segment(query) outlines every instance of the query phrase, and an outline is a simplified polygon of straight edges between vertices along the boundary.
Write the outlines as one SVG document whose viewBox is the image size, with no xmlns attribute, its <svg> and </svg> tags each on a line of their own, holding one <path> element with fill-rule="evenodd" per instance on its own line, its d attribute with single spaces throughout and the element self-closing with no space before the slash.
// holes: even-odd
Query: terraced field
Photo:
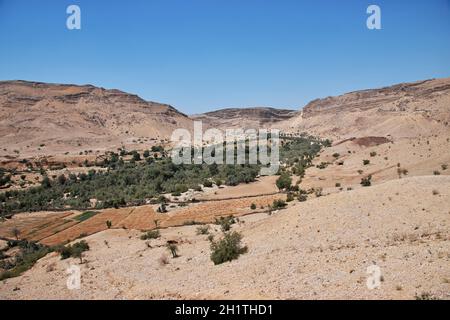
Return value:
<svg viewBox="0 0 450 320">
<path fill-rule="evenodd" d="M 0 224 L 0 238 L 15 239 L 13 231 L 16 227 L 19 231 L 19 238 L 36 241 L 49 245 L 55 245 L 69 242 L 108 229 L 107 221 L 111 222 L 111 229 L 124 229 L 147 230 L 154 229 L 157 225 L 163 228 L 181 225 L 194 222 L 199 223 L 211 223 L 217 217 L 232 215 L 239 216 L 267 210 L 268 205 L 272 204 L 275 199 L 285 198 L 285 194 L 260 196 L 238 199 L 224 200 L 215 200 L 193 204 L 173 210 L 168 213 L 157 213 L 152 205 L 148 205 L 136 207 L 102 210 L 93 215 L 85 215 L 86 219 L 80 219 L 81 212 L 74 211 L 33 213 L 16 215 L 11 219 Z M 257 205 L 255 210 L 250 209 L 251 204 Z"/>
</svg>

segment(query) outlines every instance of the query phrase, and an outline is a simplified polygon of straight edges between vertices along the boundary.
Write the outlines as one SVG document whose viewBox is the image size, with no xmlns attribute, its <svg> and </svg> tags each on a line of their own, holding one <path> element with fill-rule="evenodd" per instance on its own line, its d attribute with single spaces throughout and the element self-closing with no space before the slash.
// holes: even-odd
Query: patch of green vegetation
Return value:
<svg viewBox="0 0 450 320">
<path fill-rule="evenodd" d="M 216 265 L 237 259 L 240 255 L 246 253 L 248 249 L 246 246 L 242 247 L 241 243 L 242 235 L 235 231 L 231 232 L 225 233 L 224 237 L 217 242 L 212 240 L 210 248 L 212 252 L 210 257 L 213 262 Z"/>
<path fill-rule="evenodd" d="M 286 207 L 287 205 L 287 204 L 284 200 L 280 199 L 276 199 L 275 201 L 274 199 L 272 206 L 270 207 L 274 210 L 282 209 Z"/>
<path fill-rule="evenodd" d="M 361 183 L 360 184 L 365 187 L 371 186 L 371 184 L 372 176 L 370 175 L 366 177 L 361 179 Z"/>
<path fill-rule="evenodd" d="M 229 231 L 231 229 L 231 225 L 235 223 L 236 221 L 234 217 L 230 215 L 230 216 L 225 217 L 215 218 L 215 223 L 216 225 L 220 225 L 223 232 Z"/>
<path fill-rule="evenodd" d="M 156 239 L 160 237 L 160 231 L 158 230 L 151 230 L 142 235 L 140 238 L 142 240 Z"/>
<path fill-rule="evenodd" d="M 81 222 L 86 220 L 96 215 L 99 212 L 93 211 L 86 211 L 79 215 L 73 218 L 73 219 L 78 221 Z"/>
<path fill-rule="evenodd" d="M 111 152 L 107 154 L 105 159 L 95 165 L 104 167 L 104 171 L 91 169 L 87 173 L 71 174 L 67 177 L 63 175 L 52 177 L 44 176 L 40 186 L 29 188 L 25 190 L 11 190 L 0 194 L 0 217 L 20 212 L 28 212 L 46 210 L 59 210 L 68 209 L 87 210 L 91 208 L 91 199 L 97 199 L 96 209 L 113 208 L 142 205 L 149 201 L 155 201 L 160 195 L 168 193 L 178 195 L 190 189 L 200 190 L 199 185 L 212 186 L 213 181 L 218 185 L 223 184 L 231 186 L 255 181 L 260 172 L 261 164 L 218 165 L 196 164 L 187 164 L 175 165 L 170 158 L 166 158 L 164 154 L 157 158 L 152 157 L 146 152 L 142 161 L 140 155 L 137 151 L 127 151 L 121 148 L 118 153 Z M 283 138 L 280 150 L 280 160 L 288 165 L 293 173 L 302 176 L 322 146 L 326 146 L 328 142 L 305 135 L 299 138 Z M 0 170 L 0 183 L 7 183 L 9 178 L 5 171 Z M 78 217 L 77 221 L 82 221 L 92 216 L 86 213 Z M 157 146 L 150 151 L 165 153 L 163 147 Z M 124 160 L 124 156 L 131 156 L 132 160 Z M 246 152 L 250 151 L 246 146 Z"/>
<path fill-rule="evenodd" d="M 282 173 L 278 179 L 276 181 L 276 186 L 277 186 L 279 190 L 287 190 L 291 187 L 292 181 L 292 179 L 288 173 Z"/>
<path fill-rule="evenodd" d="M 30 269 L 39 259 L 43 257 L 48 253 L 52 251 L 52 248 L 43 245 L 35 242 L 31 242 L 24 240 L 12 240 L 8 242 L 8 247 L 18 247 L 19 249 L 14 258 L 6 260 L 8 258 L 3 254 L 0 263 L 0 268 L 6 270 L 0 274 L 0 280 L 20 276 L 24 272 Z"/>
<path fill-rule="evenodd" d="M 80 263 L 82 263 L 82 259 L 83 253 L 84 252 L 90 249 L 88 243 L 84 240 L 81 241 L 76 243 L 72 245 L 62 246 L 57 249 L 61 256 L 61 259 L 66 259 L 71 257 L 80 259 Z"/>
</svg>

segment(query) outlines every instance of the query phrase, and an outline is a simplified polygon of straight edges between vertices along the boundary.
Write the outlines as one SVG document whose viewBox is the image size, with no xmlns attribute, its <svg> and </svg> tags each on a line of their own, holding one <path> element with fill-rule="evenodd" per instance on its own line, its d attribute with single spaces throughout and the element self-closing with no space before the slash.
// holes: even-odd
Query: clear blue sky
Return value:
<svg viewBox="0 0 450 320">
<path fill-rule="evenodd" d="M 189 114 L 226 107 L 267 106 L 299 108 L 312 99 L 339 94 L 354 90 L 384 86 L 400 82 L 450 76 L 450 0 L 372 0 L 327 0 L 135 0 L 131 1 L 71 0 L 0 0 L 0 80 L 22 79 L 47 82 L 89 84 L 136 93 L 145 99 L 167 103 Z M 366 29 L 366 9 L 369 4 L 378 4 L 382 11 L 382 30 L 374 31 Z M 81 7 L 82 30 L 69 31 L 66 27 L 66 7 L 74 3 Z"/>
</svg>

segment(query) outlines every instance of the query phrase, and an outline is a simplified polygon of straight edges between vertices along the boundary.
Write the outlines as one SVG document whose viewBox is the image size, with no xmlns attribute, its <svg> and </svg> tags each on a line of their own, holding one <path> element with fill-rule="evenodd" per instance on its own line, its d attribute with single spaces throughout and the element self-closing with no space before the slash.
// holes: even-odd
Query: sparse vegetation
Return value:
<svg viewBox="0 0 450 320">
<path fill-rule="evenodd" d="M 270 207 L 274 210 L 282 209 L 286 207 L 287 205 L 287 204 L 284 200 L 280 199 L 276 199 L 275 201 L 274 199 L 272 206 Z"/>
<path fill-rule="evenodd" d="M 6 270 L 0 273 L 0 281 L 9 278 L 16 277 L 20 275 L 24 272 L 32 267 L 39 259 L 43 257 L 48 253 L 52 251 L 51 248 L 35 242 L 31 242 L 24 240 L 16 240 L 8 242 L 8 247 L 17 247 L 18 249 L 13 259 L 5 260 L 0 260 L 0 269 Z"/>
<path fill-rule="evenodd" d="M 229 216 L 225 217 L 220 217 L 218 220 L 216 217 L 215 222 L 216 225 L 220 225 L 223 232 L 229 231 L 231 229 L 231 225 L 235 223 L 236 222 L 233 216 Z"/>
<path fill-rule="evenodd" d="M 210 229 L 208 225 L 204 225 L 206 226 L 201 226 L 197 227 L 196 232 L 197 235 L 204 235 L 209 234 L 209 229 Z"/>
<path fill-rule="evenodd" d="M 435 296 L 428 292 L 423 292 L 420 294 L 415 296 L 415 300 L 438 300 Z"/>
<path fill-rule="evenodd" d="M 140 239 L 143 240 L 155 239 L 160 238 L 160 231 L 158 230 L 151 230 L 145 233 L 146 234 L 141 235 Z"/>
<path fill-rule="evenodd" d="M 223 238 L 218 241 L 212 241 L 211 246 L 211 259 L 214 263 L 216 265 L 236 259 L 242 254 L 247 252 L 247 247 L 242 247 L 241 243 L 242 237 L 240 233 L 233 231 L 235 232 L 231 232 L 225 233 Z"/>
<path fill-rule="evenodd" d="M 168 241 L 166 244 L 166 246 L 167 250 L 171 253 L 173 258 L 177 258 L 178 256 L 178 248 L 177 244 L 173 241 Z"/>
<path fill-rule="evenodd" d="M 82 263 L 83 253 L 83 252 L 88 250 L 90 249 L 88 243 L 85 240 L 75 243 L 72 245 L 63 246 L 57 249 L 60 254 L 62 259 L 66 259 L 71 257 L 80 259 L 80 263 Z"/>
<path fill-rule="evenodd" d="M 73 218 L 73 219 L 81 222 L 86 220 L 92 217 L 98 213 L 95 211 L 86 211 L 79 215 Z"/>
<path fill-rule="evenodd" d="M 360 184 L 364 187 L 372 186 L 371 185 L 372 176 L 370 175 L 361 179 L 361 183 Z"/>
<path fill-rule="evenodd" d="M 276 184 L 279 190 L 287 190 L 291 187 L 292 181 L 292 179 L 288 173 L 282 173 L 278 179 L 276 180 Z"/>
<path fill-rule="evenodd" d="M 160 146 L 154 146 L 151 151 L 161 155 L 157 158 L 144 151 L 144 157 L 147 161 L 142 161 L 139 151 L 128 151 L 121 147 L 118 153 L 108 152 L 102 161 L 93 162 L 85 160 L 85 166 L 101 166 L 106 170 L 96 170 L 92 168 L 86 173 L 63 175 L 53 177 L 44 175 L 40 185 L 21 190 L 11 190 L 4 192 L 0 198 L 0 215 L 7 215 L 22 212 L 69 209 L 88 210 L 92 208 L 91 199 L 95 199 L 95 209 L 113 208 L 141 205 L 158 198 L 158 196 L 167 193 L 179 194 L 191 189 L 198 189 L 198 185 L 212 186 L 213 180 L 218 185 L 223 183 L 230 186 L 254 181 L 259 174 L 260 164 L 256 165 L 245 164 L 239 165 L 175 165 L 165 154 L 164 148 Z M 302 176 L 314 157 L 327 142 L 305 135 L 298 138 L 283 138 L 284 142 L 280 149 L 280 160 L 288 165 L 293 173 Z M 4 170 L 0 170 L 0 184 L 5 185 L 9 183 L 12 177 Z M 282 176 L 280 187 L 289 189 L 289 179 L 286 175 Z"/>
</svg>

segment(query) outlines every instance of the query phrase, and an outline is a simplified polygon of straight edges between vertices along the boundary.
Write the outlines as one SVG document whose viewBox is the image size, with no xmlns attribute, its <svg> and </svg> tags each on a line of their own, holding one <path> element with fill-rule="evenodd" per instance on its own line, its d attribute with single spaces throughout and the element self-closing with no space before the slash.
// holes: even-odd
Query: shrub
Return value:
<svg viewBox="0 0 450 320">
<path fill-rule="evenodd" d="M 341 183 L 337 182 L 336 184 L 335 182 L 335 187 L 340 188 L 341 187 Z"/>
<path fill-rule="evenodd" d="M 133 151 L 132 158 L 134 161 L 140 161 L 141 159 L 140 155 L 137 151 Z"/>
<path fill-rule="evenodd" d="M 177 244 L 173 241 L 168 241 L 166 245 L 167 250 L 171 253 L 173 258 L 179 257 L 178 256 L 178 249 Z"/>
<path fill-rule="evenodd" d="M 372 176 L 370 175 L 366 177 L 361 179 L 361 183 L 360 184 L 365 187 L 370 186 L 371 186 L 371 182 Z"/>
<path fill-rule="evenodd" d="M 294 196 L 293 193 L 289 192 L 287 195 L 287 197 L 286 202 L 290 202 L 294 200 Z"/>
<path fill-rule="evenodd" d="M 256 204 L 254 203 L 252 203 L 250 207 L 251 210 L 255 210 L 256 208 Z"/>
<path fill-rule="evenodd" d="M 205 235 L 209 233 L 209 226 L 207 225 L 203 226 L 201 226 L 197 227 L 196 232 L 197 235 Z"/>
<path fill-rule="evenodd" d="M 291 187 L 292 179 L 289 174 L 285 173 L 282 173 L 278 179 L 276 180 L 276 184 L 279 190 L 288 189 Z"/>
<path fill-rule="evenodd" d="M 370 160 L 365 159 L 364 161 L 363 159 L 363 165 L 367 165 L 370 164 Z"/>
<path fill-rule="evenodd" d="M 112 226 L 112 222 L 109 220 L 107 220 L 106 223 L 107 228 L 110 229 Z"/>
<path fill-rule="evenodd" d="M 231 225 L 235 223 L 235 221 L 234 217 L 230 215 L 231 216 L 225 217 L 220 217 L 218 220 L 216 217 L 215 222 L 216 225 L 220 225 L 223 232 L 229 231 L 231 227 Z"/>
<path fill-rule="evenodd" d="M 316 197 L 320 197 L 324 194 L 322 194 L 323 189 L 320 187 L 314 189 L 314 194 L 315 192 Z"/>
<path fill-rule="evenodd" d="M 160 237 L 160 233 L 159 230 L 151 230 L 142 235 L 140 238 L 142 240 L 156 239 Z"/>
<path fill-rule="evenodd" d="M 58 249 L 58 251 L 61 255 L 61 259 L 66 259 L 70 257 L 76 258 L 80 258 L 80 262 L 82 263 L 82 253 L 85 251 L 89 250 L 89 246 L 85 240 L 83 240 L 79 242 L 72 245 L 64 246 Z"/>
<path fill-rule="evenodd" d="M 11 232 L 14 236 L 17 239 L 15 240 L 19 240 L 19 236 L 21 232 L 20 231 L 17 227 L 14 227 L 11 231 Z"/>
<path fill-rule="evenodd" d="M 337 159 L 338 157 L 339 159 L 340 154 L 339 153 L 335 153 L 334 152 L 333 157 Z"/>
<path fill-rule="evenodd" d="M 301 194 L 298 196 L 298 200 L 301 202 L 307 201 L 307 195 L 303 194 Z"/>
<path fill-rule="evenodd" d="M 415 300 L 438 300 L 437 298 L 430 293 L 426 292 L 423 292 L 419 295 L 415 295 Z"/>
<path fill-rule="evenodd" d="M 440 175 L 440 172 L 437 170 L 436 170 L 432 173 L 435 175 Z"/>
<path fill-rule="evenodd" d="M 204 188 L 205 187 L 209 187 L 207 188 L 212 187 L 213 183 L 211 181 L 207 180 L 206 179 L 203 183 Z"/>
<path fill-rule="evenodd" d="M 326 162 L 321 162 L 320 164 L 316 166 L 318 169 L 325 169 L 328 165 L 328 163 Z"/>
<path fill-rule="evenodd" d="M 274 210 L 282 209 L 286 207 L 287 205 L 285 201 L 281 199 L 277 199 L 273 201 L 272 208 Z"/>
<path fill-rule="evenodd" d="M 231 261 L 238 258 L 240 254 L 247 252 L 247 247 L 242 247 L 241 244 L 242 235 L 236 232 L 232 232 L 230 233 L 226 233 L 222 239 L 216 242 L 212 240 L 211 247 L 211 259 L 214 263 L 216 265 L 229 261 Z"/>
<path fill-rule="evenodd" d="M 448 169 L 448 165 L 446 164 L 442 164 L 441 167 L 443 171 L 444 169 L 444 171 Z"/>
<path fill-rule="evenodd" d="M 371 154 L 369 155 L 372 157 L 374 157 L 378 154 L 374 151 L 369 153 Z"/>
<path fill-rule="evenodd" d="M 165 213 L 167 212 L 166 205 L 165 203 L 161 203 L 157 210 L 158 213 Z"/>
<path fill-rule="evenodd" d="M 47 188 L 46 189 L 51 187 L 51 183 L 49 178 L 46 176 L 45 176 L 42 181 L 41 184 L 43 188 Z"/>
</svg>

